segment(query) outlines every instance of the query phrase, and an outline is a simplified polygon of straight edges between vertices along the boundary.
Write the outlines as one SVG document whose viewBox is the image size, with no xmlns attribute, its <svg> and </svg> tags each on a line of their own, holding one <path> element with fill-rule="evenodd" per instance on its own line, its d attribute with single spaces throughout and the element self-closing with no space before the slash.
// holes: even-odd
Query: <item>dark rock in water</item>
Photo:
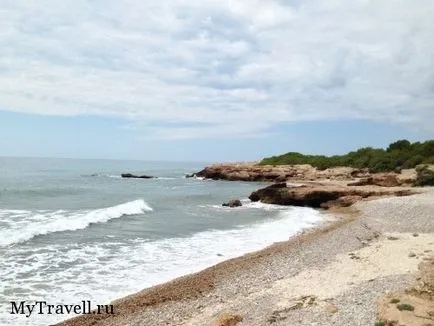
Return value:
<svg viewBox="0 0 434 326">
<path fill-rule="evenodd" d="M 185 178 L 192 178 L 196 177 L 196 173 L 191 173 L 193 174 L 187 174 L 186 173 Z"/>
<path fill-rule="evenodd" d="M 274 201 L 276 201 L 276 197 L 280 194 L 280 189 L 284 188 L 286 189 L 288 184 L 284 183 L 277 183 L 272 185 L 254 192 L 250 195 L 249 199 L 254 202 L 261 201 L 265 199 L 266 200 L 269 198 L 274 198 L 271 200 L 274 204 Z"/>
<path fill-rule="evenodd" d="M 154 178 L 156 177 L 145 175 L 136 175 L 129 173 L 124 173 L 126 174 L 121 174 L 121 177 L 124 178 L 134 178 L 149 179 Z"/>
<path fill-rule="evenodd" d="M 230 200 L 229 202 L 221 204 L 223 205 L 222 206 L 234 208 L 232 207 L 238 207 L 242 206 L 242 204 L 240 200 Z"/>
</svg>

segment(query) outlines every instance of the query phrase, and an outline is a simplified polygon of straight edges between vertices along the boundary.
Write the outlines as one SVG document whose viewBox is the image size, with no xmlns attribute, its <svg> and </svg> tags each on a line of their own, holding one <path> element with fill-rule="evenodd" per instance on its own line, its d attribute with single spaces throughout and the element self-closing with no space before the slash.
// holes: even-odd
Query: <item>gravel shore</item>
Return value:
<svg viewBox="0 0 434 326">
<path fill-rule="evenodd" d="M 200 326 L 215 325 L 222 313 L 241 317 L 240 326 L 281 325 L 361 325 L 365 326 L 374 325 L 377 314 L 377 300 L 387 292 L 405 288 L 416 280 L 417 265 L 424 257 L 424 253 L 434 249 L 434 189 L 426 187 L 421 194 L 405 197 L 393 197 L 358 203 L 349 209 L 334 213 L 334 221 L 284 242 L 273 245 L 266 249 L 224 262 L 202 271 L 115 301 L 115 315 L 95 315 L 81 316 L 59 324 L 71 326 L 86 325 L 130 326 L 137 325 L 187 325 Z M 228 320 L 225 325 L 236 325 Z"/>
</svg>

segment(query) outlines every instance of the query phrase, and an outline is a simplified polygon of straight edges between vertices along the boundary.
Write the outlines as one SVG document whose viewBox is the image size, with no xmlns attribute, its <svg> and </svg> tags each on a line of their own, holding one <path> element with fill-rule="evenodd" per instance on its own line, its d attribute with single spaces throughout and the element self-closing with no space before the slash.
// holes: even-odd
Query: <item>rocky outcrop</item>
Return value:
<svg viewBox="0 0 434 326">
<path fill-rule="evenodd" d="M 279 183 L 257 190 L 250 195 L 249 199 L 253 201 L 260 201 L 264 203 L 272 204 L 296 206 L 303 206 L 317 208 L 347 207 L 364 198 L 375 196 L 379 196 L 396 195 L 400 196 L 413 194 L 413 192 L 401 189 L 397 190 L 389 189 L 384 189 L 373 187 L 353 187 L 320 184 L 314 185 L 308 185 L 296 187 L 287 187 L 286 183 Z"/>
<path fill-rule="evenodd" d="M 348 185 L 355 186 L 373 186 L 389 187 L 434 185 L 434 166 L 427 165 L 419 167 L 419 171 L 417 174 L 415 169 L 404 169 L 398 172 L 378 173 L 371 173 L 366 169 L 357 169 L 349 167 L 336 167 L 323 170 L 319 170 L 307 164 L 297 165 L 278 165 L 278 166 L 250 164 L 218 164 L 206 167 L 202 171 L 185 176 L 188 177 L 197 177 L 206 179 L 236 181 L 261 182 L 278 182 L 293 181 L 297 182 L 316 181 L 341 181 L 352 182 Z"/>
<path fill-rule="evenodd" d="M 132 178 L 149 179 L 154 178 L 156 177 L 145 175 L 136 175 L 129 173 L 125 173 L 120 175 L 122 176 L 120 177 L 125 178 Z"/>
<path fill-rule="evenodd" d="M 401 186 L 402 182 L 398 179 L 398 177 L 396 173 L 378 173 L 368 177 L 360 179 L 361 180 L 351 183 L 349 183 L 348 186 L 363 186 L 372 185 L 384 187 L 394 187 Z"/>
<path fill-rule="evenodd" d="M 321 204 L 321 208 L 328 209 L 339 207 L 347 207 L 351 206 L 355 203 L 363 199 L 363 197 L 358 195 L 350 195 L 348 196 L 344 196 L 337 198 L 339 199 L 329 201 Z"/>
<path fill-rule="evenodd" d="M 235 207 L 239 207 L 242 206 L 242 202 L 240 200 L 236 199 L 237 200 L 230 200 L 229 202 L 221 204 L 223 205 L 221 206 L 233 208 Z"/>
<path fill-rule="evenodd" d="M 332 168 L 320 171 L 309 165 L 285 165 L 277 166 L 249 164 L 219 164 L 207 167 L 194 175 L 198 177 L 202 177 L 207 179 L 237 181 L 258 181 L 281 182 L 289 180 L 301 180 L 312 181 L 321 179 L 338 180 L 349 180 L 367 175 L 367 171 L 344 167 Z"/>
</svg>

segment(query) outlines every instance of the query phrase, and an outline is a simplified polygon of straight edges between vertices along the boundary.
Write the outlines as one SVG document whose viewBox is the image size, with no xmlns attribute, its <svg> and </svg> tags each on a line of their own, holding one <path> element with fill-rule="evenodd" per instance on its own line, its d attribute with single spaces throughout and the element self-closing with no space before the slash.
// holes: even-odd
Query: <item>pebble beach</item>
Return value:
<svg viewBox="0 0 434 326">
<path fill-rule="evenodd" d="M 360 202 L 349 208 L 330 212 L 330 219 L 315 229 L 304 232 L 284 242 L 277 243 L 263 250 L 226 261 L 195 274 L 185 276 L 159 286 L 153 287 L 113 302 L 115 309 L 115 315 L 81 316 L 64 322 L 58 325 L 72 326 L 85 325 L 193 325 L 305 325 L 374 325 L 377 319 L 377 301 L 388 292 L 403 289 L 414 283 L 417 278 L 417 265 L 434 250 L 434 189 L 425 187 L 419 194 L 405 197 L 391 197 Z"/>
</svg>

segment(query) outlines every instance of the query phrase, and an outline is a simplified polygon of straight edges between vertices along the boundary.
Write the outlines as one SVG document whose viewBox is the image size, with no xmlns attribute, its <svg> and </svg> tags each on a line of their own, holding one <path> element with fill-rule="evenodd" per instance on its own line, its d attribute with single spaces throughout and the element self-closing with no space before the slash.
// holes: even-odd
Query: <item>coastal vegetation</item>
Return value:
<svg viewBox="0 0 434 326">
<path fill-rule="evenodd" d="M 414 307 L 412 305 L 406 304 L 401 304 L 397 306 L 397 309 L 401 311 L 414 311 Z"/>
<path fill-rule="evenodd" d="M 419 165 L 416 167 L 417 177 L 415 185 L 418 186 L 434 186 L 434 170 L 427 165 Z"/>
<path fill-rule="evenodd" d="M 396 171 L 402 169 L 407 169 L 414 168 L 421 164 L 434 164 L 434 140 L 412 143 L 407 140 L 400 140 L 391 144 L 385 149 L 367 147 L 356 150 L 343 155 L 326 156 L 324 155 L 307 155 L 296 152 L 290 152 L 282 155 L 269 157 L 264 159 L 259 163 L 262 165 L 280 165 L 309 164 L 321 170 L 339 166 L 347 166 L 357 168 L 364 168 L 369 169 L 370 173 Z"/>
</svg>

